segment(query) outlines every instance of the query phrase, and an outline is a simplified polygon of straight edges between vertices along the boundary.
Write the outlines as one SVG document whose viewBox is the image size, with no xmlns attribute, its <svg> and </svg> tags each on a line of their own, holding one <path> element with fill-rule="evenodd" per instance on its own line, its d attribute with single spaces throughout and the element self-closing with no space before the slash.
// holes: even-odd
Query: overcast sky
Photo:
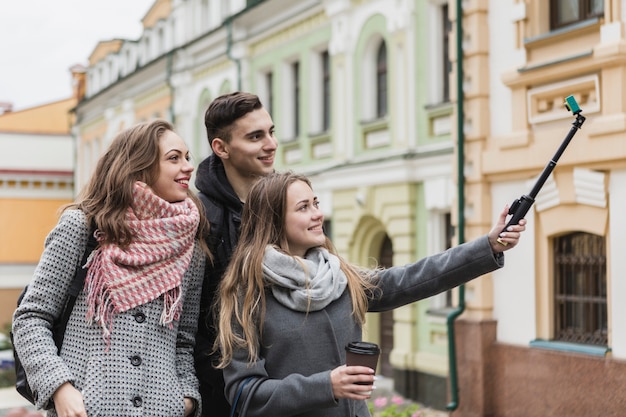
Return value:
<svg viewBox="0 0 626 417">
<path fill-rule="evenodd" d="M 0 102 L 12 102 L 14 111 L 67 98 L 72 94 L 69 68 L 76 64 L 87 65 L 89 56 L 99 41 L 119 38 L 138 39 L 142 31 L 141 21 L 155 0 L 0 0 Z"/>
</svg>

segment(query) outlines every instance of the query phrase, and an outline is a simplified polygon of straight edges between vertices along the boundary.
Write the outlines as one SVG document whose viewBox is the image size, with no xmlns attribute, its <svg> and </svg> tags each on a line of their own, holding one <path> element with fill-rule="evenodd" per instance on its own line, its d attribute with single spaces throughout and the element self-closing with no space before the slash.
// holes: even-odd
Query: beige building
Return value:
<svg viewBox="0 0 626 417">
<path fill-rule="evenodd" d="M 535 0 L 515 1 L 463 1 L 463 69 L 466 194 L 467 234 L 472 236 L 490 222 L 505 201 L 509 202 L 531 192 L 538 178 L 570 133 L 574 134 L 526 217 L 530 223 L 521 244 L 508 258 L 505 269 L 467 285 L 469 309 L 456 324 L 461 400 L 455 416 L 622 416 L 626 402 L 621 393 L 626 387 L 626 311 L 622 299 L 626 296 L 624 246 L 619 237 L 626 228 L 621 212 L 626 201 L 626 106 L 624 101 L 626 82 L 625 38 L 626 2 L 619 0 L 593 1 Z M 565 98 L 571 95 L 577 101 L 586 120 L 578 119 L 563 106 Z"/>
</svg>

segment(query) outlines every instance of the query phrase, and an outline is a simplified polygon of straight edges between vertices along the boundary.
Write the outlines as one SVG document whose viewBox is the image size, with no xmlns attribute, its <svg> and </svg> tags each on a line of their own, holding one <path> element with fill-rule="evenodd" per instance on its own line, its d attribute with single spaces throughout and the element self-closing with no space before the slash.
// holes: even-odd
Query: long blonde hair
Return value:
<svg viewBox="0 0 626 417">
<path fill-rule="evenodd" d="M 90 224 L 94 224 L 103 234 L 105 243 L 112 243 L 125 248 L 133 239 L 132 233 L 125 220 L 126 210 L 131 206 L 133 185 L 137 181 L 142 181 L 150 186 L 156 182 L 160 173 L 160 138 L 168 131 L 174 131 L 173 126 L 167 121 L 158 119 L 150 122 L 140 123 L 124 130 L 116 136 L 105 153 L 99 160 L 89 181 L 74 202 L 63 207 L 62 210 L 78 208 L 85 213 Z M 200 200 L 189 189 L 186 195 L 194 201 L 199 210 L 201 219 L 197 235 L 204 252 L 210 255 L 203 238 L 208 232 L 208 226 Z"/>
<path fill-rule="evenodd" d="M 217 366 L 224 369 L 231 361 L 235 349 L 242 348 L 247 349 L 250 363 L 259 358 L 259 345 L 262 334 L 266 305 L 265 295 L 266 285 L 263 278 L 262 266 L 266 245 L 272 245 L 288 254 L 285 227 L 285 217 L 288 186 L 297 181 L 301 181 L 311 187 L 310 181 L 304 176 L 289 172 L 271 174 L 258 180 L 250 190 L 243 209 L 241 222 L 242 226 L 239 240 L 219 289 L 219 308 L 216 312 L 219 332 L 215 347 L 221 354 L 220 362 Z M 329 238 L 327 236 L 322 247 L 339 257 L 341 270 L 346 274 L 352 302 L 352 313 L 359 324 L 363 325 L 368 305 L 368 297 L 375 288 L 370 278 L 371 274 L 347 262 L 338 255 Z"/>
</svg>

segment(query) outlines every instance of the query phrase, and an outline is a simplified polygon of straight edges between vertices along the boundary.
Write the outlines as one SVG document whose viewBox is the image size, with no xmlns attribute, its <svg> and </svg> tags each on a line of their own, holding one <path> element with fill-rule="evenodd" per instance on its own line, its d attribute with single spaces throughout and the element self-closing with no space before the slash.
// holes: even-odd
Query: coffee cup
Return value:
<svg viewBox="0 0 626 417">
<path fill-rule="evenodd" d="M 363 366 L 368 367 L 376 371 L 376 369 L 380 353 L 380 349 L 377 344 L 360 341 L 350 342 L 345 348 L 346 350 L 346 366 Z M 359 383 L 363 385 L 369 385 L 364 383 Z"/>
</svg>

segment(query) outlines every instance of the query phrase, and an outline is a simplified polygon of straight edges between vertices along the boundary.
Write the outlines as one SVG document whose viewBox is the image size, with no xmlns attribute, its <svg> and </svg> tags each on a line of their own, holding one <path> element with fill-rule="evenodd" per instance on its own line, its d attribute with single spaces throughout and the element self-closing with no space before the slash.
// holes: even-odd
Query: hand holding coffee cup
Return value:
<svg viewBox="0 0 626 417">
<path fill-rule="evenodd" d="M 346 366 L 363 366 L 371 368 L 375 373 L 380 353 L 380 349 L 378 345 L 373 343 L 358 341 L 349 343 L 345 348 L 346 350 Z M 372 385 L 364 382 L 356 382 L 356 384 L 363 385 Z"/>
</svg>

